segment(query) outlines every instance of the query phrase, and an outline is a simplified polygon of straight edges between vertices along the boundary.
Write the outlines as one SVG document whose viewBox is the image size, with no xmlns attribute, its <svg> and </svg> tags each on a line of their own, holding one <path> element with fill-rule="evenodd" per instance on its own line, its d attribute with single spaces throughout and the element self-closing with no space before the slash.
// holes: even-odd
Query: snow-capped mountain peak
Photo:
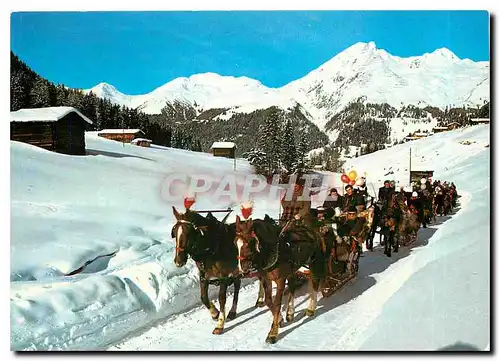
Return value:
<svg viewBox="0 0 500 361">
<path fill-rule="evenodd" d="M 236 112 L 248 112 L 273 106 L 288 109 L 299 104 L 315 123 L 322 129 L 330 118 L 346 107 L 350 102 L 362 99 L 371 103 L 386 103 L 398 109 L 402 106 L 411 104 L 421 106 L 429 105 L 443 108 L 452 104 L 456 106 L 467 105 L 480 105 L 489 100 L 489 62 L 475 62 L 468 59 L 460 59 L 453 52 L 446 48 L 440 48 L 419 56 L 403 57 L 395 56 L 383 49 L 379 49 L 373 41 L 356 43 L 336 55 L 303 77 L 291 82 L 280 88 L 269 88 L 257 80 L 243 76 L 238 77 L 223 75 L 211 72 L 176 78 L 147 94 L 141 95 L 125 95 L 108 83 L 102 83 L 91 89 L 95 94 L 109 99 L 113 102 L 131 107 L 139 108 L 149 114 L 160 113 L 162 108 L 175 101 L 180 102 L 200 110 L 206 110 L 212 108 L 230 108 Z"/>
</svg>

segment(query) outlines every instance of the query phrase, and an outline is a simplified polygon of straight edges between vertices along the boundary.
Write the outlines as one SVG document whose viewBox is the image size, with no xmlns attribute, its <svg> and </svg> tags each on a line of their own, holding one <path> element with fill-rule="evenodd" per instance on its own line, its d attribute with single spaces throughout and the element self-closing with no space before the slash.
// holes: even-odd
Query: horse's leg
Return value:
<svg viewBox="0 0 500 361">
<path fill-rule="evenodd" d="M 286 321 L 288 322 L 292 322 L 294 318 L 294 294 L 296 290 L 297 286 L 297 279 L 295 275 L 294 275 L 288 278 L 288 289 L 289 293 L 288 298 L 286 316 Z"/>
<path fill-rule="evenodd" d="M 239 278 L 234 280 L 234 293 L 232 307 L 230 311 L 227 316 L 227 319 L 231 320 L 235 318 L 236 316 L 238 299 L 239 295 L 239 292 L 241 284 L 241 278 L 240 280 Z"/>
<path fill-rule="evenodd" d="M 217 327 L 213 330 L 213 334 L 221 334 L 224 328 L 224 326 L 226 318 L 225 310 L 226 296 L 228 285 L 229 284 L 225 281 L 221 280 L 220 282 L 219 291 L 219 304 L 220 310 Z"/>
<path fill-rule="evenodd" d="M 259 277 L 259 288 L 258 297 L 256 302 L 255 307 L 263 307 L 265 306 L 264 297 L 264 282 L 262 277 Z"/>
<path fill-rule="evenodd" d="M 284 292 L 286 280 L 285 278 L 280 278 L 276 280 L 277 287 L 277 291 L 272 306 L 273 320 L 271 328 L 266 339 L 266 343 L 276 343 L 280 325 L 283 326 L 283 319 L 281 313 L 281 307 L 282 297 Z"/>
<path fill-rule="evenodd" d="M 210 313 L 213 319 L 216 320 L 219 316 L 219 312 L 215 306 L 212 302 L 210 302 L 208 295 L 208 288 L 209 284 L 207 280 L 201 280 L 200 278 L 200 287 L 201 299 L 202 303 L 206 306 Z"/>
<path fill-rule="evenodd" d="M 309 290 L 310 300 L 309 305 L 305 313 L 306 316 L 314 316 L 316 310 L 317 304 L 317 295 L 319 287 L 320 280 L 313 274 L 311 272 L 311 275 L 309 283 Z"/>
<path fill-rule="evenodd" d="M 272 281 L 268 278 L 266 277 L 262 279 L 263 281 L 264 295 L 264 299 L 265 303 L 268 307 L 271 312 L 272 312 L 273 307 L 272 302 Z"/>
</svg>

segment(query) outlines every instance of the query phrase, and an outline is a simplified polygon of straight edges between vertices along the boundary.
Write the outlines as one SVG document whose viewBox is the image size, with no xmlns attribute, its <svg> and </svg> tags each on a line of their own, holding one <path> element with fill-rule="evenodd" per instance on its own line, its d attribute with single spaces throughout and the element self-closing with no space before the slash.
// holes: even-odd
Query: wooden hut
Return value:
<svg viewBox="0 0 500 361">
<path fill-rule="evenodd" d="M 460 127 L 460 123 L 456 122 L 452 122 L 447 124 L 447 128 L 450 130 L 452 130 L 456 129 Z"/>
<path fill-rule="evenodd" d="M 449 127 L 443 126 L 437 126 L 432 128 L 432 131 L 435 135 L 435 133 L 438 133 L 450 130 L 447 128 Z"/>
<path fill-rule="evenodd" d="M 152 140 L 141 138 L 136 138 L 132 140 L 131 143 L 132 144 L 139 146 L 146 147 L 150 147 Z"/>
<path fill-rule="evenodd" d="M 126 143 L 131 143 L 140 133 L 144 134 L 143 130 L 137 129 L 105 129 L 98 132 L 98 136 L 108 139 Z"/>
<path fill-rule="evenodd" d="M 472 118 L 471 121 L 473 124 L 488 124 L 490 123 L 490 119 L 488 118 Z"/>
<path fill-rule="evenodd" d="M 21 109 L 10 113 L 11 122 L 10 135 L 11 140 L 23 142 L 55 152 L 73 155 L 85 155 L 85 131 L 94 123 L 76 109 L 72 107 L 47 107 L 43 108 Z"/>
<path fill-rule="evenodd" d="M 236 144 L 232 142 L 214 142 L 211 147 L 211 151 L 214 157 L 215 156 L 231 158 L 235 158 Z"/>
</svg>

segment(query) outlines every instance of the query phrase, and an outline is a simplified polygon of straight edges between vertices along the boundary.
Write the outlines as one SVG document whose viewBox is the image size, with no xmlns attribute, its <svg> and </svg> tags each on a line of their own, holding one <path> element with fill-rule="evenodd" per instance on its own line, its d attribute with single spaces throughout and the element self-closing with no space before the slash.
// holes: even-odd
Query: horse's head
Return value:
<svg viewBox="0 0 500 361">
<path fill-rule="evenodd" d="M 238 256 L 237 256 L 239 272 L 243 274 L 247 273 L 251 270 L 252 264 L 252 259 L 255 253 L 260 253 L 260 246 L 259 241 L 253 229 L 253 223 L 252 219 L 246 221 L 242 221 L 238 215 L 236 218 L 236 235 L 234 241 L 238 251 Z"/>
<path fill-rule="evenodd" d="M 175 207 L 172 207 L 174 216 L 176 218 L 176 222 L 172 229 L 171 234 L 172 238 L 175 238 L 176 244 L 176 249 L 174 261 L 177 267 L 181 267 L 186 264 L 189 252 L 192 246 L 189 241 L 193 235 L 204 236 L 204 227 L 201 227 L 195 224 L 194 216 L 195 214 L 189 211 L 183 214 L 178 212 Z"/>
</svg>

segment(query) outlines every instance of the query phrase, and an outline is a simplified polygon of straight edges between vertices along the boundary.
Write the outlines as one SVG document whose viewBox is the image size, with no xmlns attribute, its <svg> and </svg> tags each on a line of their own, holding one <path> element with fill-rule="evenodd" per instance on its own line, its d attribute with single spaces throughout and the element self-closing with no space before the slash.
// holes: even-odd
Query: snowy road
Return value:
<svg viewBox="0 0 500 361">
<path fill-rule="evenodd" d="M 377 247 L 374 252 L 365 252 L 360 262 L 360 270 L 356 281 L 327 299 L 320 299 L 316 316 L 312 318 L 304 317 L 304 311 L 308 304 L 307 286 L 302 287 L 296 299 L 295 320 L 280 330 L 279 341 L 274 345 L 265 344 L 265 338 L 271 324 L 271 315 L 267 308 L 257 309 L 254 306 L 258 290 L 258 282 L 249 285 L 241 291 L 237 319 L 227 322 L 223 335 L 216 336 L 211 334 L 215 324 L 204 307 L 198 307 L 186 313 L 174 316 L 143 333 L 110 348 L 109 350 L 358 350 L 370 334 L 369 330 L 385 307 L 405 284 L 431 261 L 445 256 L 448 252 L 442 254 L 425 252 L 429 242 L 442 242 L 447 240 L 435 236 L 443 225 L 455 218 L 459 218 L 462 211 L 458 209 L 452 217 L 441 217 L 436 224 L 426 229 L 421 228 L 416 242 L 409 247 L 404 247 L 390 259 L 385 256 L 381 247 Z M 403 307 L 408 310 L 412 300 L 404 300 L 394 308 Z M 463 210 L 469 198 L 465 194 L 461 200 Z M 431 350 L 436 346 L 431 343 L 424 346 Z M 376 348 L 368 343 L 363 348 Z M 454 247 L 445 247 L 450 253 Z M 394 344 L 396 350 L 402 344 Z"/>
</svg>

